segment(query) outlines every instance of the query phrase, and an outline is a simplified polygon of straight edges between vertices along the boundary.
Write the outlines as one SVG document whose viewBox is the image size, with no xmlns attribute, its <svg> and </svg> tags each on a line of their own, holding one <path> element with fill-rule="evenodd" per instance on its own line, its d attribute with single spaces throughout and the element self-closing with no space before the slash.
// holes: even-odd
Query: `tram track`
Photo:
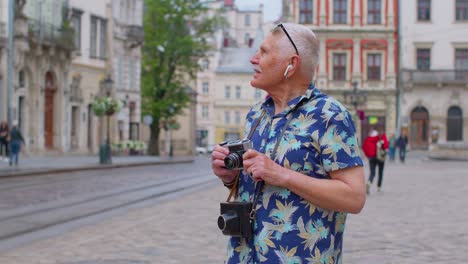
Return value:
<svg viewBox="0 0 468 264">
<path fill-rule="evenodd" d="M 13 238 L 32 233 L 66 223 L 105 213 L 114 210 L 123 208 L 143 202 L 148 201 L 192 189 L 207 185 L 215 181 L 215 177 L 202 173 L 181 177 L 177 177 L 155 181 L 149 184 L 147 183 L 109 191 L 99 194 L 50 202 L 39 206 L 21 208 L 0 213 L 0 243 Z"/>
</svg>

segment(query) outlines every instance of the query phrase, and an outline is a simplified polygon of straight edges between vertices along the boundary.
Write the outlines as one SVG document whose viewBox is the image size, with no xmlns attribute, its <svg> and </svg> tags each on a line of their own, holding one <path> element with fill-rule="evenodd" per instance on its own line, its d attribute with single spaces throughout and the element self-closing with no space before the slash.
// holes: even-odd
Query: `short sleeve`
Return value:
<svg viewBox="0 0 468 264">
<path fill-rule="evenodd" d="M 363 162 L 361 158 L 360 149 L 357 140 L 355 127 L 351 117 L 348 111 L 344 110 L 345 111 L 338 112 L 332 115 L 330 119 L 325 122 L 324 134 L 323 132 L 320 139 L 321 159 L 325 171 L 329 172 L 355 166 L 363 166 Z"/>
</svg>

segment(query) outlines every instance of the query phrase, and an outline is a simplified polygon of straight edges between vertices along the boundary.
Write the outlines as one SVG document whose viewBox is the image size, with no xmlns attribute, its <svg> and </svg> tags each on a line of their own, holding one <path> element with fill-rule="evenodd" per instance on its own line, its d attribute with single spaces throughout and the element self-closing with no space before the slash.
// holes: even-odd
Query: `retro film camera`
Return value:
<svg viewBox="0 0 468 264">
<path fill-rule="evenodd" d="M 218 218 L 217 223 L 219 228 L 225 236 L 226 235 L 236 237 L 252 238 L 252 223 L 250 219 L 250 214 L 252 207 L 252 202 L 227 202 L 225 203 L 220 203 L 220 210 L 221 214 Z"/>
<path fill-rule="evenodd" d="M 226 202 L 224 203 L 220 203 L 220 212 L 221 214 L 218 218 L 217 223 L 219 228 L 225 236 L 226 235 L 236 237 L 252 238 L 252 222 L 250 218 L 250 213 L 252 209 L 252 202 Z M 224 161 L 226 169 L 235 170 L 241 170 L 243 167 L 243 160 L 242 156 L 248 149 L 252 148 L 251 140 L 246 139 L 242 140 L 239 140 L 220 143 L 221 146 L 226 146 L 230 152 L 228 156 L 225 157 Z"/>
<path fill-rule="evenodd" d="M 224 146 L 226 146 L 230 152 L 228 156 L 226 156 L 224 160 L 225 166 L 227 169 L 234 170 L 241 170 L 243 167 L 243 160 L 242 156 L 247 150 L 252 148 L 252 144 L 250 140 L 249 139 L 245 139 L 243 140 L 239 140 L 223 142 L 219 145 Z"/>
</svg>

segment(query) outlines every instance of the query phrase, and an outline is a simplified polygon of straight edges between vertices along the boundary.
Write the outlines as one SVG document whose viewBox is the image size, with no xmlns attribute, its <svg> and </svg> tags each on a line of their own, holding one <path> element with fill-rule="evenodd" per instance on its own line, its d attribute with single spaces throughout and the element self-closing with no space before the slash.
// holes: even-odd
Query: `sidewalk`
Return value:
<svg viewBox="0 0 468 264">
<path fill-rule="evenodd" d="M 99 164 L 99 157 L 96 155 L 65 155 L 61 156 L 32 156 L 21 158 L 18 166 L 16 168 L 14 165 L 10 167 L 8 161 L 4 160 L 0 160 L 0 177 L 9 177 L 30 175 L 37 174 L 44 174 L 57 173 L 81 170 L 93 170 L 137 166 L 164 164 L 179 163 L 186 163 L 193 162 L 194 158 L 193 156 L 162 157 L 156 156 L 118 156 L 112 157 L 112 164 L 108 165 L 103 165 Z"/>
</svg>

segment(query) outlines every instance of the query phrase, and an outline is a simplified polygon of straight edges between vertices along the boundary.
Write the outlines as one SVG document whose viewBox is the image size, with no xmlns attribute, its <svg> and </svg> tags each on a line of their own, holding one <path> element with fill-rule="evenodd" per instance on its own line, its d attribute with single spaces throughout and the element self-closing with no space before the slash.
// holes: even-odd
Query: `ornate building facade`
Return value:
<svg viewBox="0 0 468 264">
<path fill-rule="evenodd" d="M 345 104 L 352 112 L 365 114 L 361 118 L 360 122 L 357 114 L 355 121 L 361 141 L 371 127 L 382 128 L 388 134 L 395 133 L 396 128 L 397 70 L 397 0 L 283 0 L 283 21 L 288 21 L 303 24 L 311 28 L 320 40 L 320 61 L 315 77 L 317 87 Z"/>
</svg>

